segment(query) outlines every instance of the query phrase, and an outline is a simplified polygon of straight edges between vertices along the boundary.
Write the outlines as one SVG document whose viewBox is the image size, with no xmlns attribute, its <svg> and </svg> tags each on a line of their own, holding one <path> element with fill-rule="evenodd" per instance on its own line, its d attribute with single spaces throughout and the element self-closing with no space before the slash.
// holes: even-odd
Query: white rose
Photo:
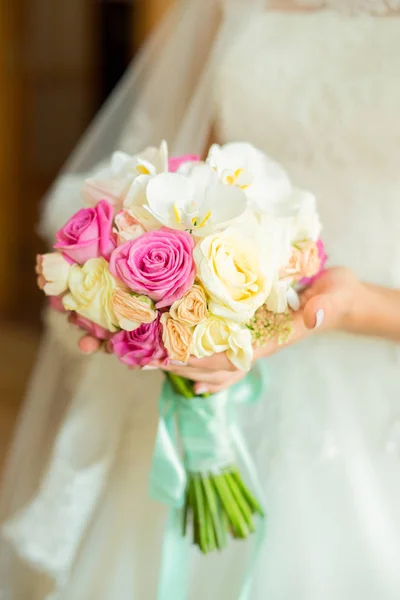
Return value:
<svg viewBox="0 0 400 600">
<path fill-rule="evenodd" d="M 249 329 L 234 322 L 212 315 L 210 315 L 205 322 L 198 324 L 194 330 L 191 347 L 191 353 L 198 358 L 204 358 L 222 352 L 226 352 L 227 356 L 234 366 L 241 370 L 250 371 L 253 358 L 252 337 Z"/>
<path fill-rule="evenodd" d="M 76 311 L 77 313 L 112 332 L 117 330 L 116 324 L 118 321 L 112 306 L 112 301 L 113 293 L 117 286 L 117 282 L 109 272 L 107 260 L 101 258 L 95 258 L 87 261 L 83 266 L 77 265 L 73 265 L 70 270 L 69 279 L 69 292 L 63 298 L 63 303 L 65 308 L 70 311 Z"/>
<path fill-rule="evenodd" d="M 205 238 L 198 243 L 194 250 L 193 255 L 197 268 L 197 274 L 210 299 L 209 308 L 213 314 L 241 323 L 246 323 L 251 319 L 255 312 L 265 301 L 269 292 L 269 281 L 260 262 L 260 254 L 252 243 L 241 235 L 239 231 L 233 228 L 228 228 L 224 232 L 216 233 Z"/>
</svg>

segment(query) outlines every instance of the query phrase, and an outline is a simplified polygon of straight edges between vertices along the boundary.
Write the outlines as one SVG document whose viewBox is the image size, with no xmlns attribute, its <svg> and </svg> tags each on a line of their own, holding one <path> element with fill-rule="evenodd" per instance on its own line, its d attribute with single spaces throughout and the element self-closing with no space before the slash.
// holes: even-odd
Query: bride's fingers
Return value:
<svg viewBox="0 0 400 600">
<path fill-rule="evenodd" d="M 199 395 L 209 393 L 207 394 L 212 394 L 220 392 L 230 387 L 239 381 L 246 376 L 246 372 L 242 371 L 237 371 L 236 373 L 228 372 L 220 383 L 210 383 L 207 381 L 201 381 L 195 384 L 195 392 Z"/>
<path fill-rule="evenodd" d="M 316 295 L 316 292 L 314 288 L 310 287 L 303 291 L 300 295 L 300 308 L 304 308 L 308 302 L 312 297 Z"/>
<path fill-rule="evenodd" d="M 334 301 L 332 295 L 322 294 L 313 297 L 309 300 L 304 308 L 304 323 L 307 329 L 311 330 L 320 328 L 321 327 L 325 328 L 328 327 L 335 317 Z"/>
<path fill-rule="evenodd" d="M 236 368 L 227 357 L 226 353 L 224 351 L 223 353 L 219 353 L 209 357 L 198 359 L 192 356 L 190 357 L 188 362 L 188 366 L 198 369 L 201 369 L 213 371 L 230 371 L 234 372 L 238 370 Z"/>
<path fill-rule="evenodd" d="M 79 340 L 78 344 L 79 348 L 83 353 L 87 354 L 91 354 L 96 352 L 100 349 L 101 345 L 101 341 L 89 335 L 85 335 Z"/>
</svg>

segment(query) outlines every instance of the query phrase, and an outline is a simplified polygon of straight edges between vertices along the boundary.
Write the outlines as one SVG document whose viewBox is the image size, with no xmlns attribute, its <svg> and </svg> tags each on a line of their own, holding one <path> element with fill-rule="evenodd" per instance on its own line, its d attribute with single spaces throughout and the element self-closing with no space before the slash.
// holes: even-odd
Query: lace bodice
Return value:
<svg viewBox="0 0 400 600">
<path fill-rule="evenodd" d="M 222 4 L 228 7 L 242 3 L 247 7 L 251 5 L 267 9 L 270 3 L 274 9 L 279 10 L 280 3 L 285 10 L 289 4 L 300 8 L 317 9 L 330 9 L 348 13 L 367 13 L 377 15 L 385 15 L 394 12 L 400 11 L 400 0 L 277 0 L 268 2 L 268 0 L 221 0 Z"/>
<path fill-rule="evenodd" d="M 383 15 L 400 9 L 400 0 L 296 0 L 295 3 L 302 7 L 313 8 L 326 8 L 348 12 L 356 13 L 359 12 L 364 12 L 379 15 Z"/>
<path fill-rule="evenodd" d="M 313 190 L 318 196 L 332 263 L 346 264 L 356 270 L 361 277 L 388 285 L 400 285 L 400 249 L 394 224 L 400 220 L 400 164 L 397 150 L 400 128 L 398 113 L 400 94 L 398 75 L 400 64 L 400 18 L 380 19 L 363 15 L 352 17 L 327 11 L 313 13 L 262 13 L 248 23 L 227 52 L 216 77 L 216 99 L 219 109 L 220 134 L 223 140 L 246 139 L 263 149 L 285 166 L 296 183 Z M 379 247 L 371 246 L 371 240 L 379 241 Z"/>
</svg>

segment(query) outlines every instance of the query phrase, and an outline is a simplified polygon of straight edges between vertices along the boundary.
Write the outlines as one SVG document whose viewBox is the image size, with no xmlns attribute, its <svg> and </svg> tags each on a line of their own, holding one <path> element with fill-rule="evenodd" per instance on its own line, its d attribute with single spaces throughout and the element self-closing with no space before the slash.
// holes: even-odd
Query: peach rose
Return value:
<svg viewBox="0 0 400 600">
<path fill-rule="evenodd" d="M 115 226 L 114 231 L 117 235 L 118 245 L 120 245 L 124 243 L 135 239 L 145 233 L 145 230 L 139 222 L 132 216 L 126 211 L 120 211 L 115 217 Z"/>
<path fill-rule="evenodd" d="M 170 309 L 170 314 L 173 319 L 189 326 L 193 327 L 205 321 L 207 317 L 207 302 L 206 295 L 202 287 L 195 283 L 185 294 L 182 298 L 174 303 Z"/>
<path fill-rule="evenodd" d="M 114 291 L 112 298 L 112 307 L 118 321 L 119 326 L 126 331 L 133 331 L 139 327 L 142 323 L 150 323 L 155 320 L 157 316 L 157 312 L 154 307 L 154 304 L 148 297 L 129 292 L 117 287 Z"/>
<path fill-rule="evenodd" d="M 64 293 L 68 288 L 68 280 L 70 269 L 70 265 L 65 259 L 61 253 L 55 252 L 36 256 L 36 265 L 37 283 L 39 288 L 44 291 L 47 296 L 58 296 Z"/>
<path fill-rule="evenodd" d="M 313 241 L 307 241 L 305 242 L 300 242 L 293 246 L 291 256 L 286 266 L 280 271 L 280 279 L 300 280 L 304 278 L 311 278 L 319 272 L 321 267 L 321 258 L 317 243 Z"/>
<path fill-rule="evenodd" d="M 162 337 L 164 345 L 167 350 L 169 359 L 185 363 L 188 361 L 190 354 L 190 348 L 193 335 L 192 331 L 188 326 L 173 319 L 169 313 L 165 313 L 161 316 L 162 332 Z"/>
<path fill-rule="evenodd" d="M 301 244 L 301 278 L 310 278 L 317 274 L 320 270 L 321 264 L 321 259 L 318 247 L 316 242 L 311 241 Z"/>
<path fill-rule="evenodd" d="M 296 247 L 292 247 L 291 255 L 289 260 L 283 269 L 279 272 L 280 279 L 296 279 L 301 277 L 302 271 L 302 252 Z"/>
</svg>

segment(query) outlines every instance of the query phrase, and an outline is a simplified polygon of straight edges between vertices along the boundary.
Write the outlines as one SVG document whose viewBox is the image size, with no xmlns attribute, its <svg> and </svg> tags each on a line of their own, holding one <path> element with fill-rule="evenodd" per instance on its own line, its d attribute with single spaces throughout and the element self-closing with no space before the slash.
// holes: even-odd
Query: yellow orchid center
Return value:
<svg viewBox="0 0 400 600">
<path fill-rule="evenodd" d="M 182 221 L 179 210 L 177 203 L 175 203 L 173 208 L 174 210 L 175 217 L 178 224 L 181 224 Z"/>
<path fill-rule="evenodd" d="M 150 175 L 150 172 L 148 168 L 144 165 L 139 164 L 136 169 L 139 174 L 144 175 Z"/>
<path fill-rule="evenodd" d="M 193 223 L 196 228 L 200 228 L 204 226 L 210 218 L 212 214 L 212 211 L 209 211 L 205 216 L 201 222 L 197 225 L 195 224 L 197 223 Z M 196 219 L 193 219 L 193 221 L 196 221 Z"/>
<path fill-rule="evenodd" d="M 244 170 L 241 168 L 239 168 L 231 175 L 226 176 L 225 180 L 228 185 L 237 185 L 237 181 L 240 177 L 242 174 Z M 250 186 L 246 184 L 244 185 L 239 185 L 238 187 L 243 190 L 244 190 Z"/>
</svg>

